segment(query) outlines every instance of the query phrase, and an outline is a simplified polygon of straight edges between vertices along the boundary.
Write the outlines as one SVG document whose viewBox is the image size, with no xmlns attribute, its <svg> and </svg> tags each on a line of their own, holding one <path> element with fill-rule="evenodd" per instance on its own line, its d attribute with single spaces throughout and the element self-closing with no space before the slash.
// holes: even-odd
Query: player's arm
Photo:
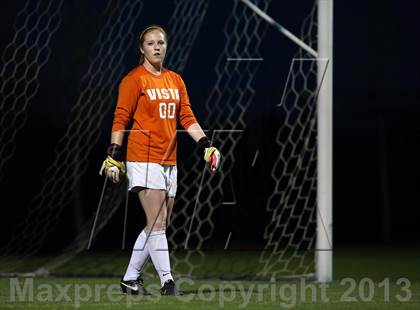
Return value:
<svg viewBox="0 0 420 310">
<path fill-rule="evenodd" d="M 180 84 L 179 88 L 180 92 L 180 109 L 179 116 L 180 122 L 182 126 L 187 132 L 195 142 L 197 142 L 200 148 L 200 151 L 204 153 L 204 159 L 208 164 L 212 172 L 218 170 L 220 165 L 221 157 L 220 153 L 217 148 L 211 145 L 211 141 L 205 134 L 201 127 L 198 123 L 192 111 L 185 85 L 180 77 Z"/>
<path fill-rule="evenodd" d="M 193 123 L 195 124 L 190 125 L 186 130 L 190 137 L 196 142 L 197 142 L 202 138 L 206 136 L 200 125 L 197 123 Z"/>
<path fill-rule="evenodd" d="M 125 175 L 126 169 L 122 159 L 122 145 L 125 129 L 134 112 L 140 91 L 140 89 L 133 78 L 127 78 L 126 76 L 120 84 L 117 105 L 115 110 L 111 136 L 111 143 L 107 150 L 107 156 L 102 165 L 100 171 L 100 175 L 104 174 L 115 183 L 119 182 L 121 176 Z"/>
<path fill-rule="evenodd" d="M 204 157 L 205 161 L 209 164 L 211 171 L 215 171 L 219 169 L 221 157 L 220 153 L 217 148 L 211 145 L 211 141 L 205 134 L 201 127 L 197 122 L 187 128 L 187 132 L 195 142 L 197 142 L 199 146 L 201 151 L 204 153 Z"/>
<path fill-rule="evenodd" d="M 124 135 L 124 131 L 115 131 L 111 133 L 111 144 L 116 144 L 121 146 L 123 142 Z"/>
<path fill-rule="evenodd" d="M 207 163 L 208 164 L 211 171 L 214 172 L 218 170 L 220 166 L 221 159 L 221 155 L 219 151 L 216 147 L 212 146 L 210 139 L 206 136 L 205 135 L 202 137 L 197 141 L 199 146 L 201 150 L 204 154 L 204 159 Z"/>
</svg>

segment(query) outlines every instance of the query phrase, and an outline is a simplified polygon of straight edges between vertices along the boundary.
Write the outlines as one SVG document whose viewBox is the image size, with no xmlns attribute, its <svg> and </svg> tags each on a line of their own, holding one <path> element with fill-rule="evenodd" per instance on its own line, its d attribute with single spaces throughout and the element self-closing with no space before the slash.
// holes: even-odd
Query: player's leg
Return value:
<svg viewBox="0 0 420 310">
<path fill-rule="evenodd" d="M 182 295 L 182 293 L 177 289 L 173 280 L 166 280 L 161 288 L 161 294 L 164 295 Z M 171 215 L 174 203 L 174 197 L 168 197 L 167 200 L 166 207 L 167 205 L 167 210 L 166 227 L 170 226 Z"/>
<path fill-rule="evenodd" d="M 145 188 L 138 192 L 139 199 L 144 210 L 146 215 L 147 223 L 145 228 L 146 232 L 161 231 L 165 230 L 166 224 L 167 215 L 166 196 L 164 190 L 157 189 L 153 189 Z"/>
<path fill-rule="evenodd" d="M 149 256 L 149 251 L 146 245 L 147 239 L 147 234 L 145 230 L 142 230 L 138 236 L 134 245 L 132 253 L 126 272 L 123 277 L 124 281 L 136 280 L 138 279 L 145 264 Z"/>
<path fill-rule="evenodd" d="M 167 210 L 172 210 L 173 203 L 174 199 L 166 197 L 164 190 L 160 190 L 143 188 L 138 193 L 139 198 L 146 215 L 147 220 L 147 224 L 145 228 L 139 235 L 135 243 L 131 257 L 125 274 L 121 282 L 121 287 L 124 293 L 125 291 L 136 295 L 140 289 L 140 293 L 144 293 L 143 281 L 140 276 L 141 271 L 149 256 L 151 251 L 153 252 L 152 257 L 152 261 L 162 281 L 162 285 L 169 280 L 173 280 L 170 271 L 169 256 L 165 230 L 168 221 Z"/>
<path fill-rule="evenodd" d="M 173 209 L 175 197 L 177 189 L 177 167 L 175 166 L 168 166 L 170 167 L 166 167 L 164 172 L 165 174 L 167 198 L 167 216 L 166 227 L 169 227 L 171 220 L 172 209 Z"/>
<path fill-rule="evenodd" d="M 122 291 L 128 293 L 137 294 L 139 289 L 141 294 L 144 290 L 143 281 L 141 277 L 141 273 L 149 257 L 149 248 L 146 246 L 148 237 L 146 228 L 140 232 L 136 240 L 127 269 L 120 283 Z M 126 165 L 127 169 L 128 189 L 130 191 L 138 194 L 141 189 L 147 186 L 147 177 L 149 174 L 149 165 L 141 163 L 127 161 Z"/>
<path fill-rule="evenodd" d="M 123 293 L 137 294 L 141 294 L 145 295 L 149 294 L 145 289 L 141 273 L 149 257 L 149 250 L 147 246 L 147 241 L 148 237 L 146 229 L 143 229 L 138 236 L 134 245 L 129 263 L 125 273 L 120 283 L 121 289 Z"/>
<path fill-rule="evenodd" d="M 126 274 L 133 278 L 138 275 L 149 254 L 151 254 L 152 261 L 161 279 L 162 285 L 162 293 L 173 295 L 178 293 L 174 286 L 174 284 L 170 270 L 169 254 L 165 230 L 168 224 L 171 211 L 174 204 L 174 198 L 176 191 L 176 182 L 177 172 L 175 166 L 167 167 L 149 163 L 145 165 L 142 163 L 127 163 L 128 177 L 130 182 L 129 188 L 138 191 L 138 195 L 142 206 L 145 212 L 147 220 L 147 224 L 144 230 L 139 236 Z M 146 188 L 149 185 L 157 188 L 161 187 L 162 190 Z M 169 287 L 164 283 L 169 281 Z M 162 189 L 166 187 L 166 192 Z"/>
<path fill-rule="evenodd" d="M 168 206 L 169 200 L 173 203 L 173 199 L 169 199 L 168 199 L 164 190 L 148 189 L 144 189 L 139 193 L 139 197 L 147 218 L 147 224 L 146 228 L 149 237 L 147 242 L 147 246 L 153 263 L 157 271 L 160 278 L 162 290 L 161 289 L 162 294 L 169 295 L 177 294 L 173 280 L 170 267 L 169 250 L 166 235 L 166 225 L 168 217 Z"/>
<path fill-rule="evenodd" d="M 166 223 L 166 227 L 169 227 L 171 222 L 171 216 L 174 203 L 174 201 L 175 197 L 168 197 L 167 202 L 167 214 Z"/>
</svg>

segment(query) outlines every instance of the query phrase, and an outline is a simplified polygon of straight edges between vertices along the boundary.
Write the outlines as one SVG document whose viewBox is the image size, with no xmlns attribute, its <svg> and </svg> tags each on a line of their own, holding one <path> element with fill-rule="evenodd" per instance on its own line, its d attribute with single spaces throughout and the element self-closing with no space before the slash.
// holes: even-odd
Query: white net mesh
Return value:
<svg viewBox="0 0 420 310">
<path fill-rule="evenodd" d="M 198 34 L 207 11 L 209 2 L 205 0 L 177 0 L 175 3 L 175 8 L 169 21 L 168 28 L 170 31 L 170 52 L 165 62 L 165 65 L 172 70 L 179 72 L 183 72 L 193 46 Z M 180 18 L 181 15 L 184 18 Z"/>
<path fill-rule="evenodd" d="M 69 205 L 74 190 L 78 181 L 86 171 L 88 158 L 87 154 L 92 150 L 98 139 L 103 118 L 113 105 L 109 104 L 115 96 L 115 91 L 124 71 L 122 60 L 127 48 L 134 40 L 134 24 L 142 9 L 142 0 L 128 2 L 124 1 L 112 2 L 112 6 L 108 5 L 105 12 L 108 18 L 99 35 L 93 49 L 93 57 L 85 74 L 82 79 L 82 89 L 76 103 L 72 108 L 66 132 L 60 140 L 56 148 L 54 162 L 47 168 L 42 188 L 34 199 L 25 219 L 18 227 L 10 242 L 1 249 L 3 254 L 11 254 L 18 253 L 21 258 L 35 253 L 41 246 L 45 238 L 54 228 L 64 208 Z M 105 214 L 109 217 L 118 205 L 119 195 L 109 195 L 111 202 L 107 205 L 111 209 Z M 16 265 L 17 261 L 13 260 L 1 265 L 6 270 L 10 270 Z"/>
<path fill-rule="evenodd" d="M 187 161 L 179 162 L 178 194 L 167 236 L 171 247 L 171 262 L 175 275 L 215 277 L 228 276 L 225 270 L 234 271 L 237 256 L 227 252 L 218 256 L 214 264 L 208 264 L 213 254 L 205 248 L 217 229 L 214 217 L 219 208 L 235 204 L 237 180 L 233 171 L 236 165 L 245 165 L 238 160 L 238 147 L 243 132 L 247 127 L 246 114 L 258 94 L 254 85 L 261 58 L 260 46 L 266 35 L 268 24 L 239 1 L 234 1 L 223 28 L 224 46 L 215 66 L 216 79 L 205 102 L 207 123 L 202 124 L 224 156 L 220 174 L 209 175 L 199 154 L 195 153 Z M 246 272 L 249 276 L 312 275 L 314 270 L 314 255 L 316 199 L 316 112 L 317 72 L 320 66 L 316 61 L 293 60 L 281 105 L 277 110 L 279 127 L 272 152 L 277 152 L 278 158 L 272 165 L 271 177 L 274 183 L 266 208 L 269 220 L 264 233 L 265 247 L 254 255 L 256 262 L 241 266 L 239 273 Z M 88 158 L 98 140 L 104 115 L 109 114 L 115 102 L 117 86 L 125 70 L 122 60 L 126 53 L 130 53 L 134 41 L 135 23 L 143 9 L 143 1 L 109 1 L 103 13 L 107 18 L 93 49 L 91 62 L 83 78 L 79 97 L 71 112 L 67 129 L 56 148 L 54 160 L 46 171 L 41 191 L 33 200 L 25 219 L 10 242 L 1 249 L 2 253 L 28 256 L 36 253 L 63 213 L 88 166 Z M 177 0 L 168 25 L 171 49 L 166 62 L 167 67 L 178 72 L 183 72 L 207 11 L 209 2 L 205 0 Z M 86 249 L 94 218 L 93 214 L 80 228 L 78 234 L 59 256 L 37 270 L 38 273 L 59 272 L 59 268 Z M 94 241 L 126 199 L 126 183 L 104 187 L 103 199 L 93 235 Z M 96 261 L 95 268 L 86 269 L 81 261 L 63 273 L 90 275 L 120 275 L 127 263 L 127 257 L 119 260 L 116 250 L 112 256 Z M 300 37 L 307 44 L 316 48 L 316 5 L 304 21 Z M 2 271 L 20 270 L 15 261 L 9 260 L 1 264 Z M 268 11 L 271 0 L 253 1 L 264 11 Z M 144 271 L 145 276 L 155 274 L 149 265 Z M 300 58 L 309 57 L 300 49 L 295 56 Z M 231 237 L 230 233 L 226 245 Z"/>
<path fill-rule="evenodd" d="M 235 163 L 235 147 L 240 138 L 241 131 L 245 129 L 244 115 L 246 110 L 253 100 L 254 90 L 251 86 L 260 62 L 250 61 L 229 61 L 228 58 L 251 58 L 260 57 L 259 48 L 268 25 L 239 2 L 235 0 L 231 13 L 226 21 L 223 32 L 226 40 L 223 51 L 220 55 L 215 68 L 217 79 L 206 102 L 207 122 L 209 127 L 214 130 L 212 142 L 217 145 L 223 155 L 223 162 L 221 168 L 221 173 L 213 176 L 207 175 L 202 160 L 198 153 L 180 169 L 178 185 L 178 194 L 172 217 L 172 222 L 168 237 L 174 251 L 172 257 L 175 272 L 179 272 L 191 276 L 198 268 L 200 273 L 207 276 L 205 272 L 213 272 L 215 276 L 219 276 L 218 271 L 205 266 L 205 259 L 206 253 L 201 250 L 204 244 L 213 234 L 215 228 L 212 216 L 215 210 L 223 203 L 224 191 L 229 180 L 230 173 Z M 261 8 L 267 10 L 270 0 L 257 1 Z M 181 254 L 182 260 L 178 256 L 181 249 L 189 249 Z M 183 240 L 182 244 L 177 240 Z"/>
<path fill-rule="evenodd" d="M 274 150 L 278 155 L 271 172 L 271 176 L 274 181 L 274 188 L 267 202 L 266 209 L 269 213 L 270 221 L 266 227 L 264 234 L 266 244 L 260 258 L 263 267 L 259 274 L 263 276 L 314 276 L 315 268 L 314 256 L 316 235 L 316 227 L 317 161 L 317 98 L 319 87 L 317 80 L 318 76 L 318 70 L 325 72 L 327 62 L 311 58 L 304 50 L 299 49 L 291 63 L 290 69 L 282 99 L 279 105 L 279 122 L 280 126 L 276 136 L 275 146 Z M 301 31 L 301 39 L 316 50 L 317 14 L 317 7 L 315 3 L 309 15 L 304 21 Z"/>
<path fill-rule="evenodd" d="M 15 33 L 13 39 L 6 47 L 3 53 L 2 60 L 2 68 L 0 76 L 0 92 L 1 96 L 0 109 L 0 142 L 0 181 L 4 178 L 4 167 L 6 163 L 13 155 L 15 151 L 15 138 L 19 131 L 24 127 L 27 117 L 27 108 L 30 103 L 32 98 L 37 94 L 39 85 L 38 77 L 41 69 L 48 61 L 50 54 L 50 43 L 51 39 L 59 27 L 61 22 L 60 11 L 62 4 L 62 0 L 57 1 L 51 0 L 49 1 L 26 1 L 24 6 L 18 13 L 15 25 Z"/>
</svg>

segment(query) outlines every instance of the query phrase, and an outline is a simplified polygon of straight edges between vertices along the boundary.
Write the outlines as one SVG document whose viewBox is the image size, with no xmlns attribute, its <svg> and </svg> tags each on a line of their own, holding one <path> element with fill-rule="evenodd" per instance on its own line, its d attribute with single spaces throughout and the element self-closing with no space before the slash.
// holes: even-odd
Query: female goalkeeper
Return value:
<svg viewBox="0 0 420 310">
<path fill-rule="evenodd" d="M 110 145 L 107 152 L 107 156 L 100 171 L 114 182 L 119 182 L 122 176 L 127 173 L 129 190 L 137 193 L 147 218 L 147 225 L 140 233 L 137 239 L 125 274 L 120 283 L 123 293 L 147 294 L 140 273 L 149 255 L 160 278 L 162 295 L 178 295 L 171 273 L 167 238 L 165 232 L 174 202 L 177 186 L 176 147 L 176 130 L 178 122 L 199 145 L 203 152 L 205 161 L 209 164 L 211 172 L 217 170 L 220 163 L 220 154 L 204 133 L 193 114 L 185 85 L 180 75 L 163 67 L 168 44 L 167 34 L 163 28 L 157 25 L 153 25 L 144 29 L 139 36 L 140 64 L 125 76 L 120 83 L 118 99 L 114 115 Z M 128 138 L 126 158 L 126 169 L 121 157 L 123 137 L 129 123 Z"/>
</svg>

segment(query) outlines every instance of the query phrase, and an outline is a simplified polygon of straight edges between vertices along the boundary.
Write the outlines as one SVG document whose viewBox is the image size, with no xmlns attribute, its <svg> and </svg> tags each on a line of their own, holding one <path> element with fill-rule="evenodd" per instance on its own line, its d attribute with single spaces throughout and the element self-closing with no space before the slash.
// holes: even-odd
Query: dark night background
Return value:
<svg viewBox="0 0 420 310">
<path fill-rule="evenodd" d="M 396 246 L 420 246 L 418 222 L 420 218 L 419 188 L 420 128 L 420 62 L 420 0 L 377 0 L 353 2 L 335 0 L 334 16 L 334 115 L 333 210 L 334 243 L 338 246 L 369 244 Z M 69 111 L 79 95 L 81 77 L 88 67 L 91 48 L 103 21 L 102 13 L 104 4 L 100 1 L 64 1 L 61 26 L 51 42 L 51 55 L 47 64 L 41 69 L 39 91 L 28 106 L 26 124 L 15 139 L 16 147 L 15 155 L 8 163 L 2 183 L 0 201 L 2 212 L 1 220 L 2 242 L 7 241 L 14 225 L 27 208 L 41 186 L 40 181 L 45 169 L 54 158 L 53 149 L 66 128 Z M 231 2 L 213 0 L 183 74 L 197 118 L 204 123 L 206 116 L 202 104 L 215 79 L 214 66 L 223 45 L 224 18 L 217 18 L 229 13 Z M 273 28 L 269 28 L 260 50 L 264 60 L 257 74 L 258 81 L 254 84 L 262 104 L 254 103 L 246 116 L 251 125 L 268 119 L 266 103 L 276 104 L 280 99 L 290 63 L 296 47 Z M 100 141 L 90 156 L 88 172 L 77 193 L 75 201 L 83 211 L 64 210 L 65 219 L 57 229 L 60 241 L 69 238 L 72 230 L 77 229 L 78 216 L 88 216 L 96 207 L 102 180 L 97 174 L 108 143 L 112 118 L 110 113 L 104 123 Z M 301 18 L 309 13 L 308 1 L 296 1 L 292 4 L 285 1 L 272 1 L 268 12 L 272 17 L 294 33 L 299 33 Z M 0 19 L 0 50 L 3 51 L 14 35 L 14 19 L 23 2 L 6 0 L 1 2 Z M 247 225 L 246 237 L 250 238 L 261 230 L 263 205 L 252 205 L 263 192 L 257 191 L 249 193 L 236 193 L 239 197 L 246 195 L 249 202 L 242 219 Z M 158 5 L 158 1 L 144 1 L 145 5 L 137 24 L 139 30 L 150 23 L 167 24 L 173 4 L 170 0 L 167 6 Z M 264 131 L 251 126 L 244 135 L 246 143 L 241 148 L 258 143 L 254 140 Z M 131 51 L 124 60 L 125 73 L 137 63 L 136 42 L 132 42 Z M 115 220 L 109 224 L 120 230 L 121 216 L 118 212 Z M 264 130 L 276 132 L 276 124 L 266 124 Z M 138 228 L 132 218 L 131 231 L 133 239 Z M 185 139 L 185 150 L 193 149 L 191 141 Z M 253 154 L 243 155 L 247 161 Z M 59 241 L 50 240 L 54 245 Z"/>
</svg>

